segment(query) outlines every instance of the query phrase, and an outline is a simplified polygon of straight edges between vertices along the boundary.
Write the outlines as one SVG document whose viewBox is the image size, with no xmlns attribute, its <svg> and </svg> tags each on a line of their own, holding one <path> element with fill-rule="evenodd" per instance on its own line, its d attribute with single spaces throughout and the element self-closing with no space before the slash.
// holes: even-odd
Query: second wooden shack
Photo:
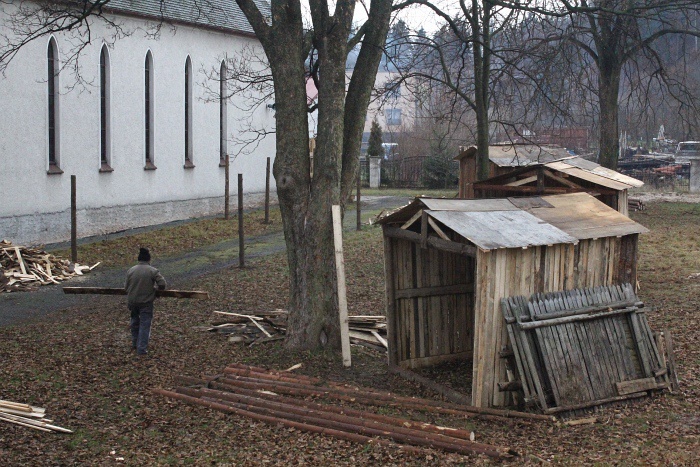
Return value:
<svg viewBox="0 0 700 467">
<path fill-rule="evenodd" d="M 384 233 L 389 364 L 417 368 L 457 359 L 472 361 L 472 383 L 465 382 L 464 392 L 471 392 L 473 405 L 481 407 L 498 407 L 510 404 L 507 394 L 498 391 L 497 383 L 507 381 L 505 363 L 499 354 L 509 343 L 499 301 L 506 297 L 615 284 L 636 283 L 636 270 L 638 235 L 648 230 L 584 192 L 540 197 L 473 200 L 416 198 L 412 203 L 381 219 Z"/>
<path fill-rule="evenodd" d="M 497 198 L 512 196 L 528 196 L 582 192 L 593 194 L 604 203 L 627 216 L 628 210 L 628 189 L 642 186 L 643 182 L 615 171 L 603 167 L 596 163 L 568 153 L 565 148 L 515 144 L 489 145 L 489 178 L 477 182 L 476 147 L 460 148 L 460 154 L 454 158 L 460 162 L 459 181 L 459 198 L 471 199 Z"/>
</svg>

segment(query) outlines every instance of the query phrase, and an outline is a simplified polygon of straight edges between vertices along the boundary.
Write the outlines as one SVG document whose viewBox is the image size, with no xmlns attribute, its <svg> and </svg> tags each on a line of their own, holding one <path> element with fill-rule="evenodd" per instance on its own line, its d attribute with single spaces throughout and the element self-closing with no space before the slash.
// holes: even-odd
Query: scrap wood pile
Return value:
<svg viewBox="0 0 700 467">
<path fill-rule="evenodd" d="M 1 240 L 0 245 L 0 292 L 24 291 L 30 290 L 37 285 L 57 284 L 61 281 L 69 279 L 77 275 L 81 275 L 94 269 L 99 263 L 92 266 L 73 264 L 68 260 L 59 258 L 40 249 L 36 248 L 17 246 L 6 240 Z"/>
<path fill-rule="evenodd" d="M 194 404 L 276 425 L 280 424 L 303 431 L 322 434 L 354 442 L 396 446 L 408 451 L 415 451 L 417 447 L 427 447 L 462 454 L 481 454 L 497 458 L 505 458 L 518 455 L 510 448 L 475 442 L 475 434 L 469 431 L 391 416 L 378 414 L 375 409 L 362 410 L 348 407 L 350 403 L 364 406 L 393 407 L 399 410 L 415 410 L 435 414 L 447 414 L 463 418 L 476 417 L 504 420 L 508 418 L 551 421 L 552 418 L 543 415 L 473 407 L 432 400 L 398 396 L 393 394 L 300 375 L 293 375 L 286 371 L 277 372 L 240 364 L 232 364 L 221 375 L 199 378 L 179 377 L 178 381 L 184 385 L 172 391 L 155 388 L 154 393 Z"/>
<path fill-rule="evenodd" d="M 251 313 L 234 313 L 219 311 L 213 311 L 218 317 L 212 321 L 212 326 L 204 329 L 208 331 L 230 334 L 229 341 L 251 345 L 283 339 L 286 330 L 288 311 L 284 310 Z M 385 316 L 349 316 L 350 343 L 361 345 L 381 351 L 386 351 L 387 347 L 386 335 L 387 333 Z"/>
<path fill-rule="evenodd" d="M 629 198 L 628 201 L 628 210 L 631 211 L 642 211 L 646 210 L 646 206 L 642 200 L 640 199 L 633 198 Z"/>
<path fill-rule="evenodd" d="M 45 419 L 45 409 L 24 404 L 4 400 L 0 400 L 0 420 L 19 425 L 43 431 L 51 431 L 67 433 L 72 433 L 71 430 L 50 424 L 53 420 Z"/>
</svg>

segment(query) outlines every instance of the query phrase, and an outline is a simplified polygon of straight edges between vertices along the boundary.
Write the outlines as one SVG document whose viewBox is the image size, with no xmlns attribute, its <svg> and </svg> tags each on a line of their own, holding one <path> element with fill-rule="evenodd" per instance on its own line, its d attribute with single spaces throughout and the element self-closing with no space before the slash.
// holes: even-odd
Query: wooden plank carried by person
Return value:
<svg viewBox="0 0 700 467">
<path fill-rule="evenodd" d="M 63 292 L 66 294 L 87 294 L 110 295 L 126 295 L 127 293 L 125 289 L 121 288 L 97 287 L 63 287 Z M 209 294 L 205 291 L 171 290 L 156 290 L 156 297 L 180 298 L 203 299 L 209 299 Z"/>
</svg>

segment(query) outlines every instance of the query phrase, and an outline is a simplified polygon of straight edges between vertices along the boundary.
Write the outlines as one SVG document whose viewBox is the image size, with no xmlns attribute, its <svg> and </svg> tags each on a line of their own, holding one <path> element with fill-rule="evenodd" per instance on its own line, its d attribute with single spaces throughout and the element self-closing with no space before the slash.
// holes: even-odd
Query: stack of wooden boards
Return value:
<svg viewBox="0 0 700 467">
<path fill-rule="evenodd" d="M 644 203 L 641 199 L 629 198 L 628 201 L 628 211 L 632 212 L 635 211 L 643 211 L 646 209 L 646 205 Z"/>
<path fill-rule="evenodd" d="M 34 286 L 41 285 L 57 284 L 77 275 L 81 275 L 94 269 L 99 263 L 92 266 L 73 264 L 68 260 L 59 258 L 40 249 L 36 248 L 17 246 L 6 240 L 1 240 L 0 245 L 0 292 L 7 292 L 31 290 Z"/>
<path fill-rule="evenodd" d="M 43 431 L 50 431 L 68 433 L 72 433 L 71 430 L 57 426 L 51 424 L 52 420 L 45 418 L 45 409 L 24 404 L 5 400 L 0 400 L 0 420 L 19 425 Z"/>
<path fill-rule="evenodd" d="M 229 341 L 251 345 L 282 339 L 286 331 L 288 311 L 284 310 L 275 310 L 266 312 L 246 313 L 234 313 L 219 311 L 213 311 L 217 316 L 212 321 L 212 326 L 203 329 L 207 331 L 231 334 Z M 387 347 L 386 336 L 387 332 L 385 316 L 349 316 L 350 343 L 361 345 L 381 351 L 386 351 Z"/>
</svg>

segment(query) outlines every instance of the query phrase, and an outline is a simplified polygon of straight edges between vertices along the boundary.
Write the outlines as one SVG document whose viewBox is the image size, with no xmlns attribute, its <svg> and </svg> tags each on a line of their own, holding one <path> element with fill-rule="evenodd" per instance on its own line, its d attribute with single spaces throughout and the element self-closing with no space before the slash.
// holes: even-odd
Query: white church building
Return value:
<svg viewBox="0 0 700 467">
<path fill-rule="evenodd" d="M 231 194 L 235 193 L 236 173 L 244 174 L 244 200 L 248 206 L 260 201 L 264 196 L 267 157 L 274 159 L 276 142 L 272 133 L 244 151 L 238 137 L 248 126 L 274 132 L 274 111 L 264 103 L 248 114 L 241 110 L 249 106 L 241 96 L 229 96 L 218 77 L 226 68 L 226 60 L 259 43 L 233 0 L 211 0 L 207 2 L 144 0 L 112 0 L 102 9 L 107 22 L 99 18 L 89 19 L 90 41 L 75 57 L 76 45 L 86 37 L 74 31 L 43 36 L 22 47 L 0 77 L 0 238 L 19 244 L 50 243 L 70 239 L 71 174 L 76 176 L 78 235 L 82 237 L 223 212 L 226 157 L 230 156 Z M 0 4 L 0 33 L 9 33 L 8 20 L 16 3 Z M 269 5 L 259 0 L 259 4 L 269 12 Z"/>
</svg>

